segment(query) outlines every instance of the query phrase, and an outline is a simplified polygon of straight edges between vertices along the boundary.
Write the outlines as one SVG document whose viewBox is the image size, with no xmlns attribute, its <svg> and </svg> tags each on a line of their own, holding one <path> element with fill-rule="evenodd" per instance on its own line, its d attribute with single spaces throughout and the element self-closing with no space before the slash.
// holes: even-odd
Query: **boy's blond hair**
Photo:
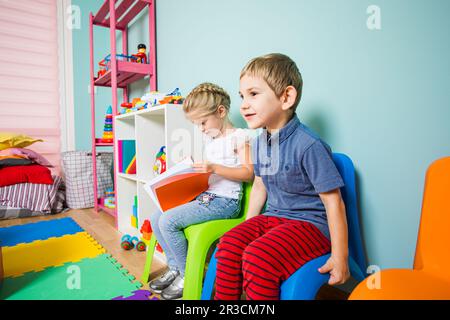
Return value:
<svg viewBox="0 0 450 320">
<path fill-rule="evenodd" d="M 222 105 L 228 113 L 230 109 L 230 97 L 224 89 L 217 85 L 209 82 L 205 82 L 195 87 L 188 95 L 184 101 L 183 106 L 183 110 L 186 114 L 193 113 L 199 117 L 204 116 L 208 116 L 217 112 L 218 108 Z"/>
<path fill-rule="evenodd" d="M 240 78 L 246 75 L 248 76 L 259 77 L 263 79 L 275 93 L 277 97 L 281 97 L 287 87 L 292 85 L 297 91 L 297 97 L 292 107 L 294 113 L 300 101 L 302 94 L 303 80 L 300 72 L 295 62 L 286 55 L 278 53 L 272 53 L 252 59 L 241 71 Z"/>
</svg>

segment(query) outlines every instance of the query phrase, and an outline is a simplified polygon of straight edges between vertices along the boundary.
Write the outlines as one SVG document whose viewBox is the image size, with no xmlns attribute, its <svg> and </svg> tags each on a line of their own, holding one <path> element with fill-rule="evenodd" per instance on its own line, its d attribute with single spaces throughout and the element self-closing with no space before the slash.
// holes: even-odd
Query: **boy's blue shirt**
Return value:
<svg viewBox="0 0 450 320">
<path fill-rule="evenodd" d="M 333 161 L 330 147 L 306 126 L 299 121 L 298 117 L 296 115 L 281 129 L 271 136 L 266 130 L 253 140 L 252 151 L 255 175 L 262 178 L 268 195 L 265 215 L 311 222 L 330 240 L 330 236 L 325 208 L 320 198 L 319 193 L 327 192 L 343 186 L 343 181 Z"/>
</svg>

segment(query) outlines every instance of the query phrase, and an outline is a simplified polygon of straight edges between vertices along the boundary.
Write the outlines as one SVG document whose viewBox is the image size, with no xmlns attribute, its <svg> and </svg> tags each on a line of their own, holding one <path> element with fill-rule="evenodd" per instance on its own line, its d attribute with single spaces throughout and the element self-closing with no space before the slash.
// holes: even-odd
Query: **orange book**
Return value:
<svg viewBox="0 0 450 320">
<path fill-rule="evenodd" d="M 165 172 L 147 183 L 144 188 L 155 203 L 163 212 L 175 207 L 189 202 L 195 199 L 200 194 L 208 189 L 209 185 L 208 184 L 210 173 L 203 173 L 195 172 L 192 167 L 193 162 L 192 159 L 188 158 L 169 169 Z"/>
</svg>

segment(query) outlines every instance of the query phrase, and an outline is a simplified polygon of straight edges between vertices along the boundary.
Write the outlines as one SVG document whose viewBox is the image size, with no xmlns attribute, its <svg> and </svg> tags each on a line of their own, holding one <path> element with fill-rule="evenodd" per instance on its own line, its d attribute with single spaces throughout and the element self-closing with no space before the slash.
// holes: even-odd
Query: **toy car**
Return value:
<svg viewBox="0 0 450 320">
<path fill-rule="evenodd" d="M 146 245 L 143 241 L 139 241 L 136 245 L 136 247 L 137 251 L 141 251 L 141 252 L 146 250 Z"/>
<path fill-rule="evenodd" d="M 130 250 L 132 249 L 139 243 L 139 239 L 136 237 L 131 237 L 131 236 L 127 234 L 123 236 L 121 240 L 121 247 L 125 250 Z"/>
</svg>

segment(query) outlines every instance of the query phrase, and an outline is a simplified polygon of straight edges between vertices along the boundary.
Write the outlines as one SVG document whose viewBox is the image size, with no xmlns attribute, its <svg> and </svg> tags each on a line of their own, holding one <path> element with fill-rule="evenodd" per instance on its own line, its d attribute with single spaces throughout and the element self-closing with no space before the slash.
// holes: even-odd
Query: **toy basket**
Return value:
<svg viewBox="0 0 450 320">
<path fill-rule="evenodd" d="M 85 151 L 71 151 L 62 153 L 62 166 L 66 188 L 66 198 L 67 206 L 73 209 L 90 208 L 94 206 L 93 174 L 92 161 L 92 153 Z M 97 154 L 97 179 L 98 195 L 102 197 L 107 189 L 113 188 L 112 168 L 113 162 L 113 152 L 102 152 Z"/>
</svg>

